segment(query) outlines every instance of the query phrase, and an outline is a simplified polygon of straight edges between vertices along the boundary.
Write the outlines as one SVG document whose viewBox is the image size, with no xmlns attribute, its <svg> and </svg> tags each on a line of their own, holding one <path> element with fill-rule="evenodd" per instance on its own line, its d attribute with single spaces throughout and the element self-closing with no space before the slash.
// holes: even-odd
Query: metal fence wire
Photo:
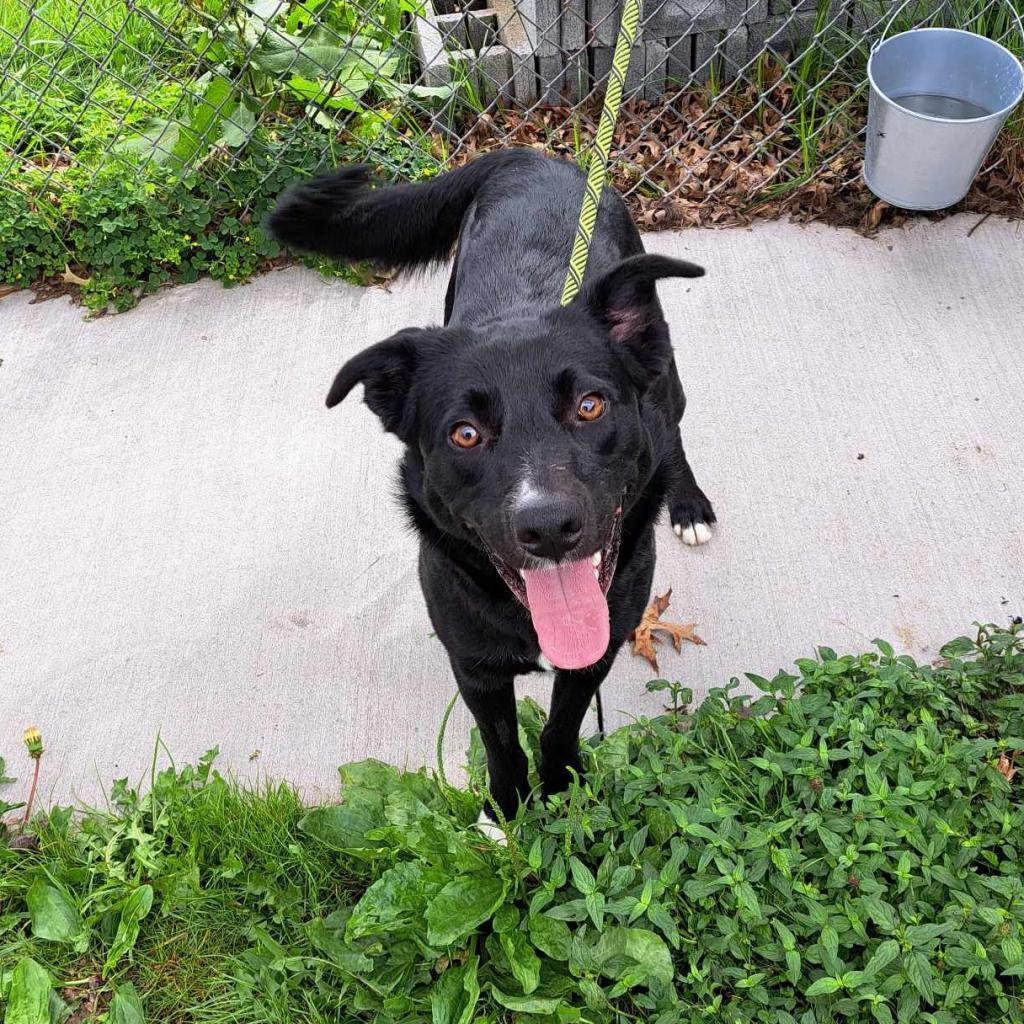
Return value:
<svg viewBox="0 0 1024 1024">
<path fill-rule="evenodd" d="M 526 144 L 584 161 L 594 136 L 621 11 L 615 0 L 276 0 L 1 0 L 0 13 L 0 186 L 30 195 L 59 195 L 72 180 L 80 193 L 101 173 L 141 178 L 200 176 L 256 195 L 272 175 L 279 182 L 319 166 L 350 160 L 369 161 L 396 178 L 429 175 L 487 148 Z M 923 24 L 970 28 L 1021 52 L 1009 3 L 1024 7 L 1024 0 L 648 0 L 633 55 L 611 162 L 616 183 L 627 195 L 643 200 L 652 224 L 669 210 L 677 221 L 711 219 L 818 181 L 856 179 L 866 99 L 865 66 L 870 47 L 890 21 L 892 32 Z"/>
</svg>

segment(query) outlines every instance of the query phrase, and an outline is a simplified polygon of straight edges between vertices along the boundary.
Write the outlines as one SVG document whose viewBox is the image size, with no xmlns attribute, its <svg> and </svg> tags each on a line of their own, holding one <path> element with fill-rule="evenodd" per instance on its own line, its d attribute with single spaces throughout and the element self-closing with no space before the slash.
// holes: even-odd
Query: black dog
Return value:
<svg viewBox="0 0 1024 1024">
<path fill-rule="evenodd" d="M 561 791 L 579 765 L 578 734 L 586 709 L 649 601 L 655 556 L 654 524 L 666 500 L 675 532 L 691 544 L 708 539 L 715 517 L 684 456 L 678 428 L 685 402 L 655 284 L 662 277 L 700 277 L 700 266 L 644 252 L 641 239 L 620 196 L 604 190 L 583 292 L 564 309 L 558 305 L 582 197 L 583 176 L 575 166 L 523 149 L 491 154 L 429 182 L 370 189 L 365 168 L 353 167 L 324 174 L 285 193 L 269 222 L 275 237 L 292 246 L 345 259 L 371 259 L 402 268 L 444 261 L 458 242 L 445 305 L 445 327 L 408 328 L 358 354 L 340 369 L 326 400 L 333 408 L 360 382 L 368 406 L 406 446 L 400 477 L 406 510 L 420 537 L 419 576 L 433 625 L 447 650 L 461 694 L 476 719 L 486 748 L 492 797 L 508 818 L 528 791 L 526 758 L 518 742 L 513 679 L 543 668 L 557 668 L 549 718 L 541 738 L 543 792 Z"/>
</svg>

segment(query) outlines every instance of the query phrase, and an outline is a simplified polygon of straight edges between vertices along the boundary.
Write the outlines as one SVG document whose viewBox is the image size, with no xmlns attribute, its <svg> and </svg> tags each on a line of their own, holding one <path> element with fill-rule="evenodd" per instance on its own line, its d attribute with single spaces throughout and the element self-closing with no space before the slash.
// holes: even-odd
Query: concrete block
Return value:
<svg viewBox="0 0 1024 1024">
<path fill-rule="evenodd" d="M 590 0 L 587 15 L 591 31 L 592 41 L 592 47 L 613 47 L 618 30 L 621 14 L 621 5 L 620 0 Z"/>
<path fill-rule="evenodd" d="M 511 96 L 520 106 L 527 107 L 537 102 L 538 88 L 535 58 L 538 39 L 536 24 L 527 17 L 524 8 L 531 5 L 513 0 L 494 0 L 491 6 L 495 13 L 497 34 L 500 41 L 509 52 L 512 69 L 511 76 Z"/>
<path fill-rule="evenodd" d="M 786 59 L 792 59 L 814 35 L 814 15 L 789 15 L 774 15 L 763 21 L 747 24 L 748 41 L 748 56 L 752 58 L 764 50 L 768 50 Z"/>
<path fill-rule="evenodd" d="M 587 50 L 587 17 L 586 0 L 563 0 L 561 7 L 560 32 L 560 48 L 564 63 L 564 71 L 562 91 L 570 100 L 575 101 L 586 96 L 590 90 L 590 81 Z"/>
<path fill-rule="evenodd" d="M 612 64 L 613 50 L 611 46 L 592 47 L 591 54 L 593 71 L 594 87 L 600 89 L 605 89 Z"/>
<path fill-rule="evenodd" d="M 563 79 L 564 66 L 560 55 L 539 55 L 536 59 L 538 74 L 538 100 L 544 104 L 558 104 L 561 100 L 560 91 Z"/>
<path fill-rule="evenodd" d="M 666 85 L 668 54 L 667 40 L 647 38 L 643 43 L 644 63 L 644 75 L 643 98 L 653 103 L 657 101 L 666 92 Z"/>
<path fill-rule="evenodd" d="M 723 77 L 726 82 L 732 81 L 741 75 L 747 75 L 752 58 L 749 49 L 749 33 L 746 25 L 741 24 L 725 32 L 719 43 L 723 58 Z"/>
<path fill-rule="evenodd" d="M 693 37 L 695 41 L 694 52 L 693 79 L 696 83 L 705 84 L 712 78 L 717 81 L 721 81 L 721 60 L 718 48 L 720 34 L 716 32 L 703 32 Z"/>
<path fill-rule="evenodd" d="M 539 56 L 550 56 L 559 53 L 560 41 L 561 6 L 559 0 L 511 0 L 518 11 L 528 32 L 535 53 Z"/>
<path fill-rule="evenodd" d="M 666 38 L 675 38 L 701 32 L 730 28 L 743 21 L 747 16 L 748 0 L 678 0 L 669 0 L 664 5 L 644 19 L 645 34 Z"/>
<path fill-rule="evenodd" d="M 488 106 L 499 96 L 511 100 L 513 91 L 511 52 L 499 41 L 497 30 L 497 11 L 488 8 L 458 13 L 441 13 L 428 1 L 421 15 L 414 19 L 413 27 L 416 49 L 422 65 L 422 82 L 433 87 L 463 80 L 471 85 L 482 105 Z"/>
<path fill-rule="evenodd" d="M 686 87 L 691 79 L 692 68 L 691 57 L 695 38 L 691 35 L 666 39 L 666 78 L 668 88 L 673 91 Z"/>
<path fill-rule="evenodd" d="M 451 73 L 446 54 L 446 48 L 433 10 L 428 8 L 414 19 L 412 24 L 415 47 L 421 66 L 421 81 L 428 86 L 440 86 L 450 83 Z"/>
</svg>

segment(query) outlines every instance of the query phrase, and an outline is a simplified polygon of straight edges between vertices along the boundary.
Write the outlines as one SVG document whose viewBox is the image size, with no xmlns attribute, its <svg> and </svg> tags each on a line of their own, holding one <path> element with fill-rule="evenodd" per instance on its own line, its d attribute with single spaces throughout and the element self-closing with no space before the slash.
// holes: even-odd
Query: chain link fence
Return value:
<svg viewBox="0 0 1024 1024">
<path fill-rule="evenodd" d="M 590 151 L 621 13 L 618 0 L 220 0 L 3 0 L 0 15 L 0 192 L 57 208 L 70 191 L 85 201 L 99 177 L 142 182 L 157 190 L 169 181 L 204 181 L 230 193 L 255 213 L 290 179 L 328 163 L 368 160 L 389 176 L 427 176 L 491 147 L 529 145 L 583 162 Z M 645 5 L 612 156 L 613 177 L 646 225 L 739 221 L 796 196 L 813 210 L 850 191 L 867 198 L 858 182 L 869 47 L 884 34 L 924 24 L 976 30 L 1021 53 L 1012 4 L 1024 8 L 1024 0 L 651 0 Z M 1022 126 L 1018 117 L 995 154 L 996 185 L 1020 200 Z"/>
</svg>

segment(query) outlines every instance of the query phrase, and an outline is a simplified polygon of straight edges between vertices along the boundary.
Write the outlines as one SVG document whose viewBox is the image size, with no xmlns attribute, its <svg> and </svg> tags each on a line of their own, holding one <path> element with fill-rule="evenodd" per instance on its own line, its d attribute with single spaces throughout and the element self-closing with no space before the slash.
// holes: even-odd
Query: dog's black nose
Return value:
<svg viewBox="0 0 1024 1024">
<path fill-rule="evenodd" d="M 560 560 L 576 548 L 582 535 L 583 521 L 579 508 L 569 499 L 553 495 L 531 501 L 515 512 L 513 522 L 516 538 L 524 549 L 533 557 Z"/>
</svg>

